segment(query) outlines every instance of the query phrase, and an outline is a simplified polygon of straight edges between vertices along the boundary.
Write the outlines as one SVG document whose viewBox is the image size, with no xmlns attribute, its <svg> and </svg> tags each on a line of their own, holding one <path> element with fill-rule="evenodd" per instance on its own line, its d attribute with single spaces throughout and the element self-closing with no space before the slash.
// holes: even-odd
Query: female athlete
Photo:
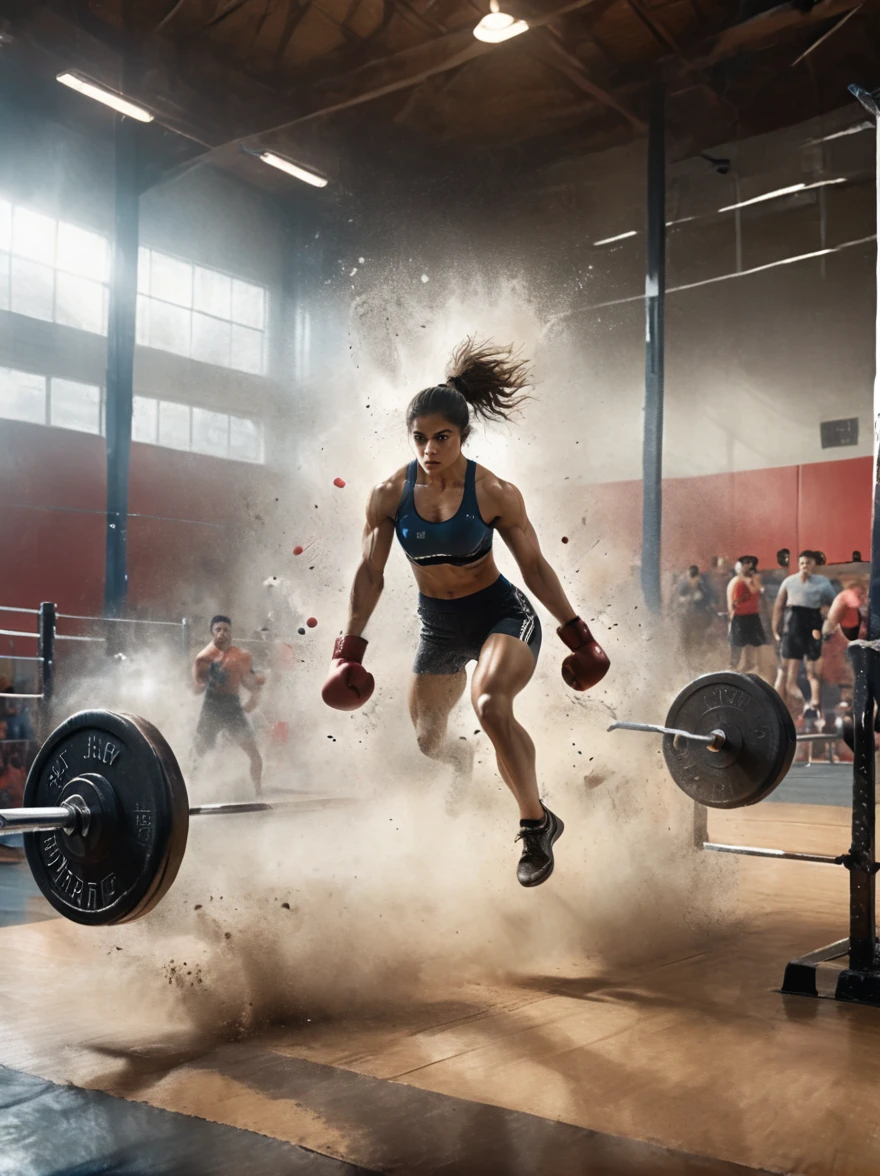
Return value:
<svg viewBox="0 0 880 1176">
<path fill-rule="evenodd" d="M 356 709 L 371 696 L 375 680 L 361 664 L 368 644 L 361 635 L 382 594 L 384 569 L 395 533 L 412 566 L 419 592 L 420 637 L 410 686 L 409 705 L 419 747 L 425 755 L 467 773 L 472 757 L 464 743 L 447 737 L 447 719 L 466 688 L 465 664 L 476 660 L 470 698 L 480 724 L 493 744 L 500 774 L 518 802 L 523 848 L 516 875 L 523 886 L 538 886 L 553 872 L 553 845 L 563 831 L 563 822 L 539 800 L 533 740 L 514 716 L 514 700 L 533 675 L 541 643 L 541 623 L 526 595 L 499 573 L 492 551 L 494 532 L 498 532 L 514 556 L 527 588 L 559 622 L 558 634 L 571 652 L 563 663 L 563 679 L 576 690 L 595 686 L 608 670 L 609 660 L 575 610 L 542 552 L 518 488 L 462 454 L 472 426 L 471 414 L 486 420 L 509 420 L 530 381 L 526 365 L 511 350 L 468 340 L 454 352 L 446 382 L 419 392 L 407 408 L 406 423 L 416 458 L 373 489 L 368 502 L 361 560 L 354 578 L 345 635 L 337 639 L 323 697 L 327 705 L 344 710 Z"/>
</svg>

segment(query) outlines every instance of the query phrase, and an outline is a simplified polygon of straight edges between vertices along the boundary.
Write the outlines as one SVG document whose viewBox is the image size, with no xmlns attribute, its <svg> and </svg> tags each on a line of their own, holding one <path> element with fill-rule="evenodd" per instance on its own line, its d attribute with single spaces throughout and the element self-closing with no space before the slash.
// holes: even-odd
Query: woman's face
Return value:
<svg viewBox="0 0 880 1176">
<path fill-rule="evenodd" d="M 438 414 L 415 417 L 410 427 L 410 437 L 419 462 L 427 474 L 434 475 L 442 474 L 456 462 L 461 453 L 461 434 L 459 428 Z"/>
</svg>

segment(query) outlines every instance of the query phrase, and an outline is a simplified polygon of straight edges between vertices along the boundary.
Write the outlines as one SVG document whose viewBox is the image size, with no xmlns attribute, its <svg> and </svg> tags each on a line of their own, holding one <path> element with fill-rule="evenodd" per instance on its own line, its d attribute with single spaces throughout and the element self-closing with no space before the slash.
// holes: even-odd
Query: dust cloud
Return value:
<svg viewBox="0 0 880 1176">
<path fill-rule="evenodd" d="M 158 909 L 133 926 L 95 930 L 64 927 L 71 969 L 85 982 L 92 976 L 155 1024 L 187 1024 L 207 1039 L 254 1031 L 269 1022 L 294 1023 L 420 999 L 425 992 L 520 978 L 605 972 L 658 954 L 666 959 L 702 940 L 730 917 L 736 873 L 730 862 L 691 850 L 692 807 L 666 777 L 658 739 L 605 730 L 614 717 L 660 721 L 684 677 L 674 638 L 646 615 L 629 557 L 617 551 L 613 529 L 589 521 L 591 389 L 579 378 L 580 360 L 572 340 L 542 346 L 542 330 L 552 311 L 522 278 L 457 275 L 453 285 L 423 280 L 418 265 L 407 275 L 380 270 L 348 294 L 350 360 L 322 382 L 307 406 L 312 425 L 291 447 L 286 497 L 261 533 L 261 556 L 250 560 L 238 599 L 228 603 L 239 636 L 251 636 L 271 613 L 273 637 L 287 644 L 287 660 L 251 646 L 271 677 L 255 719 L 267 757 L 266 788 L 270 796 L 296 790 L 352 803 L 295 812 L 194 821 L 179 879 Z M 543 608 L 544 646 L 534 680 L 518 702 L 518 716 L 535 737 L 543 796 L 566 823 L 552 879 L 533 891 L 522 890 L 515 881 L 517 813 L 465 698 L 451 720 L 451 733 L 476 745 L 473 781 L 464 796 L 449 798 L 449 771 L 419 756 L 407 716 L 406 687 L 417 631 L 415 587 L 399 549 L 391 553 L 383 598 L 369 627 L 366 663 L 378 682 L 371 702 L 352 715 L 331 711 L 319 699 L 333 639 L 343 626 L 369 487 L 409 459 L 402 412 L 414 391 L 441 378 L 453 345 L 472 333 L 518 344 L 534 361 L 537 389 L 519 424 L 476 431 L 467 452 L 520 486 L 546 552 L 571 596 L 609 653 L 613 668 L 603 684 L 584 696 L 569 691 L 559 675 L 563 649 Z M 111 678 L 87 681 L 63 700 L 68 707 L 105 705 L 141 713 L 164 731 L 186 772 L 199 703 L 169 659 L 136 657 L 116 665 Z M 187 780 L 193 801 L 250 798 L 246 757 L 227 745 Z M 495 549 L 502 572 L 520 583 L 518 571 L 499 540 Z M 286 743 L 269 738 L 278 721 L 289 724 Z"/>
</svg>

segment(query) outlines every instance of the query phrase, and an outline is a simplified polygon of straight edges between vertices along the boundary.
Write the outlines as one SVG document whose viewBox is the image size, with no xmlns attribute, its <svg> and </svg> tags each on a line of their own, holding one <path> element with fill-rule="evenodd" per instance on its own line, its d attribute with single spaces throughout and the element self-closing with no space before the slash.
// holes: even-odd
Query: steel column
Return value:
<svg viewBox="0 0 880 1176">
<path fill-rule="evenodd" d="M 109 304 L 106 414 L 107 504 L 106 556 L 104 607 L 106 616 L 115 617 L 123 613 L 127 593 L 127 569 L 126 562 L 129 471 L 133 401 L 133 374 L 136 314 L 139 212 L 139 177 L 137 151 L 140 123 L 117 115 L 114 138 L 115 164 L 115 223 Z"/>
<path fill-rule="evenodd" d="M 663 79 L 657 76 L 652 84 L 647 161 L 647 241 L 645 303 L 646 313 L 646 348 L 643 459 L 642 584 L 645 602 L 652 611 L 659 612 L 661 605 L 662 462 L 664 394 L 664 314 L 665 292 L 665 100 Z"/>
</svg>

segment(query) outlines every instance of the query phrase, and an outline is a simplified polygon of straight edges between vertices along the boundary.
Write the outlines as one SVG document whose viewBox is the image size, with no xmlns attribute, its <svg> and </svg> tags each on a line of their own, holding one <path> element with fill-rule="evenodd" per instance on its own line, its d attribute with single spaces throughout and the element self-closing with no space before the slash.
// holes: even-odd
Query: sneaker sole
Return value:
<svg viewBox="0 0 880 1176">
<path fill-rule="evenodd" d="M 520 885 L 526 888 L 532 888 L 541 884 L 549 878 L 554 871 L 555 861 L 552 852 L 553 847 L 564 831 L 564 822 L 559 818 L 555 816 L 556 824 L 556 829 L 551 840 L 551 855 L 548 867 L 544 873 L 530 881 L 525 882 L 520 881 Z"/>
</svg>

